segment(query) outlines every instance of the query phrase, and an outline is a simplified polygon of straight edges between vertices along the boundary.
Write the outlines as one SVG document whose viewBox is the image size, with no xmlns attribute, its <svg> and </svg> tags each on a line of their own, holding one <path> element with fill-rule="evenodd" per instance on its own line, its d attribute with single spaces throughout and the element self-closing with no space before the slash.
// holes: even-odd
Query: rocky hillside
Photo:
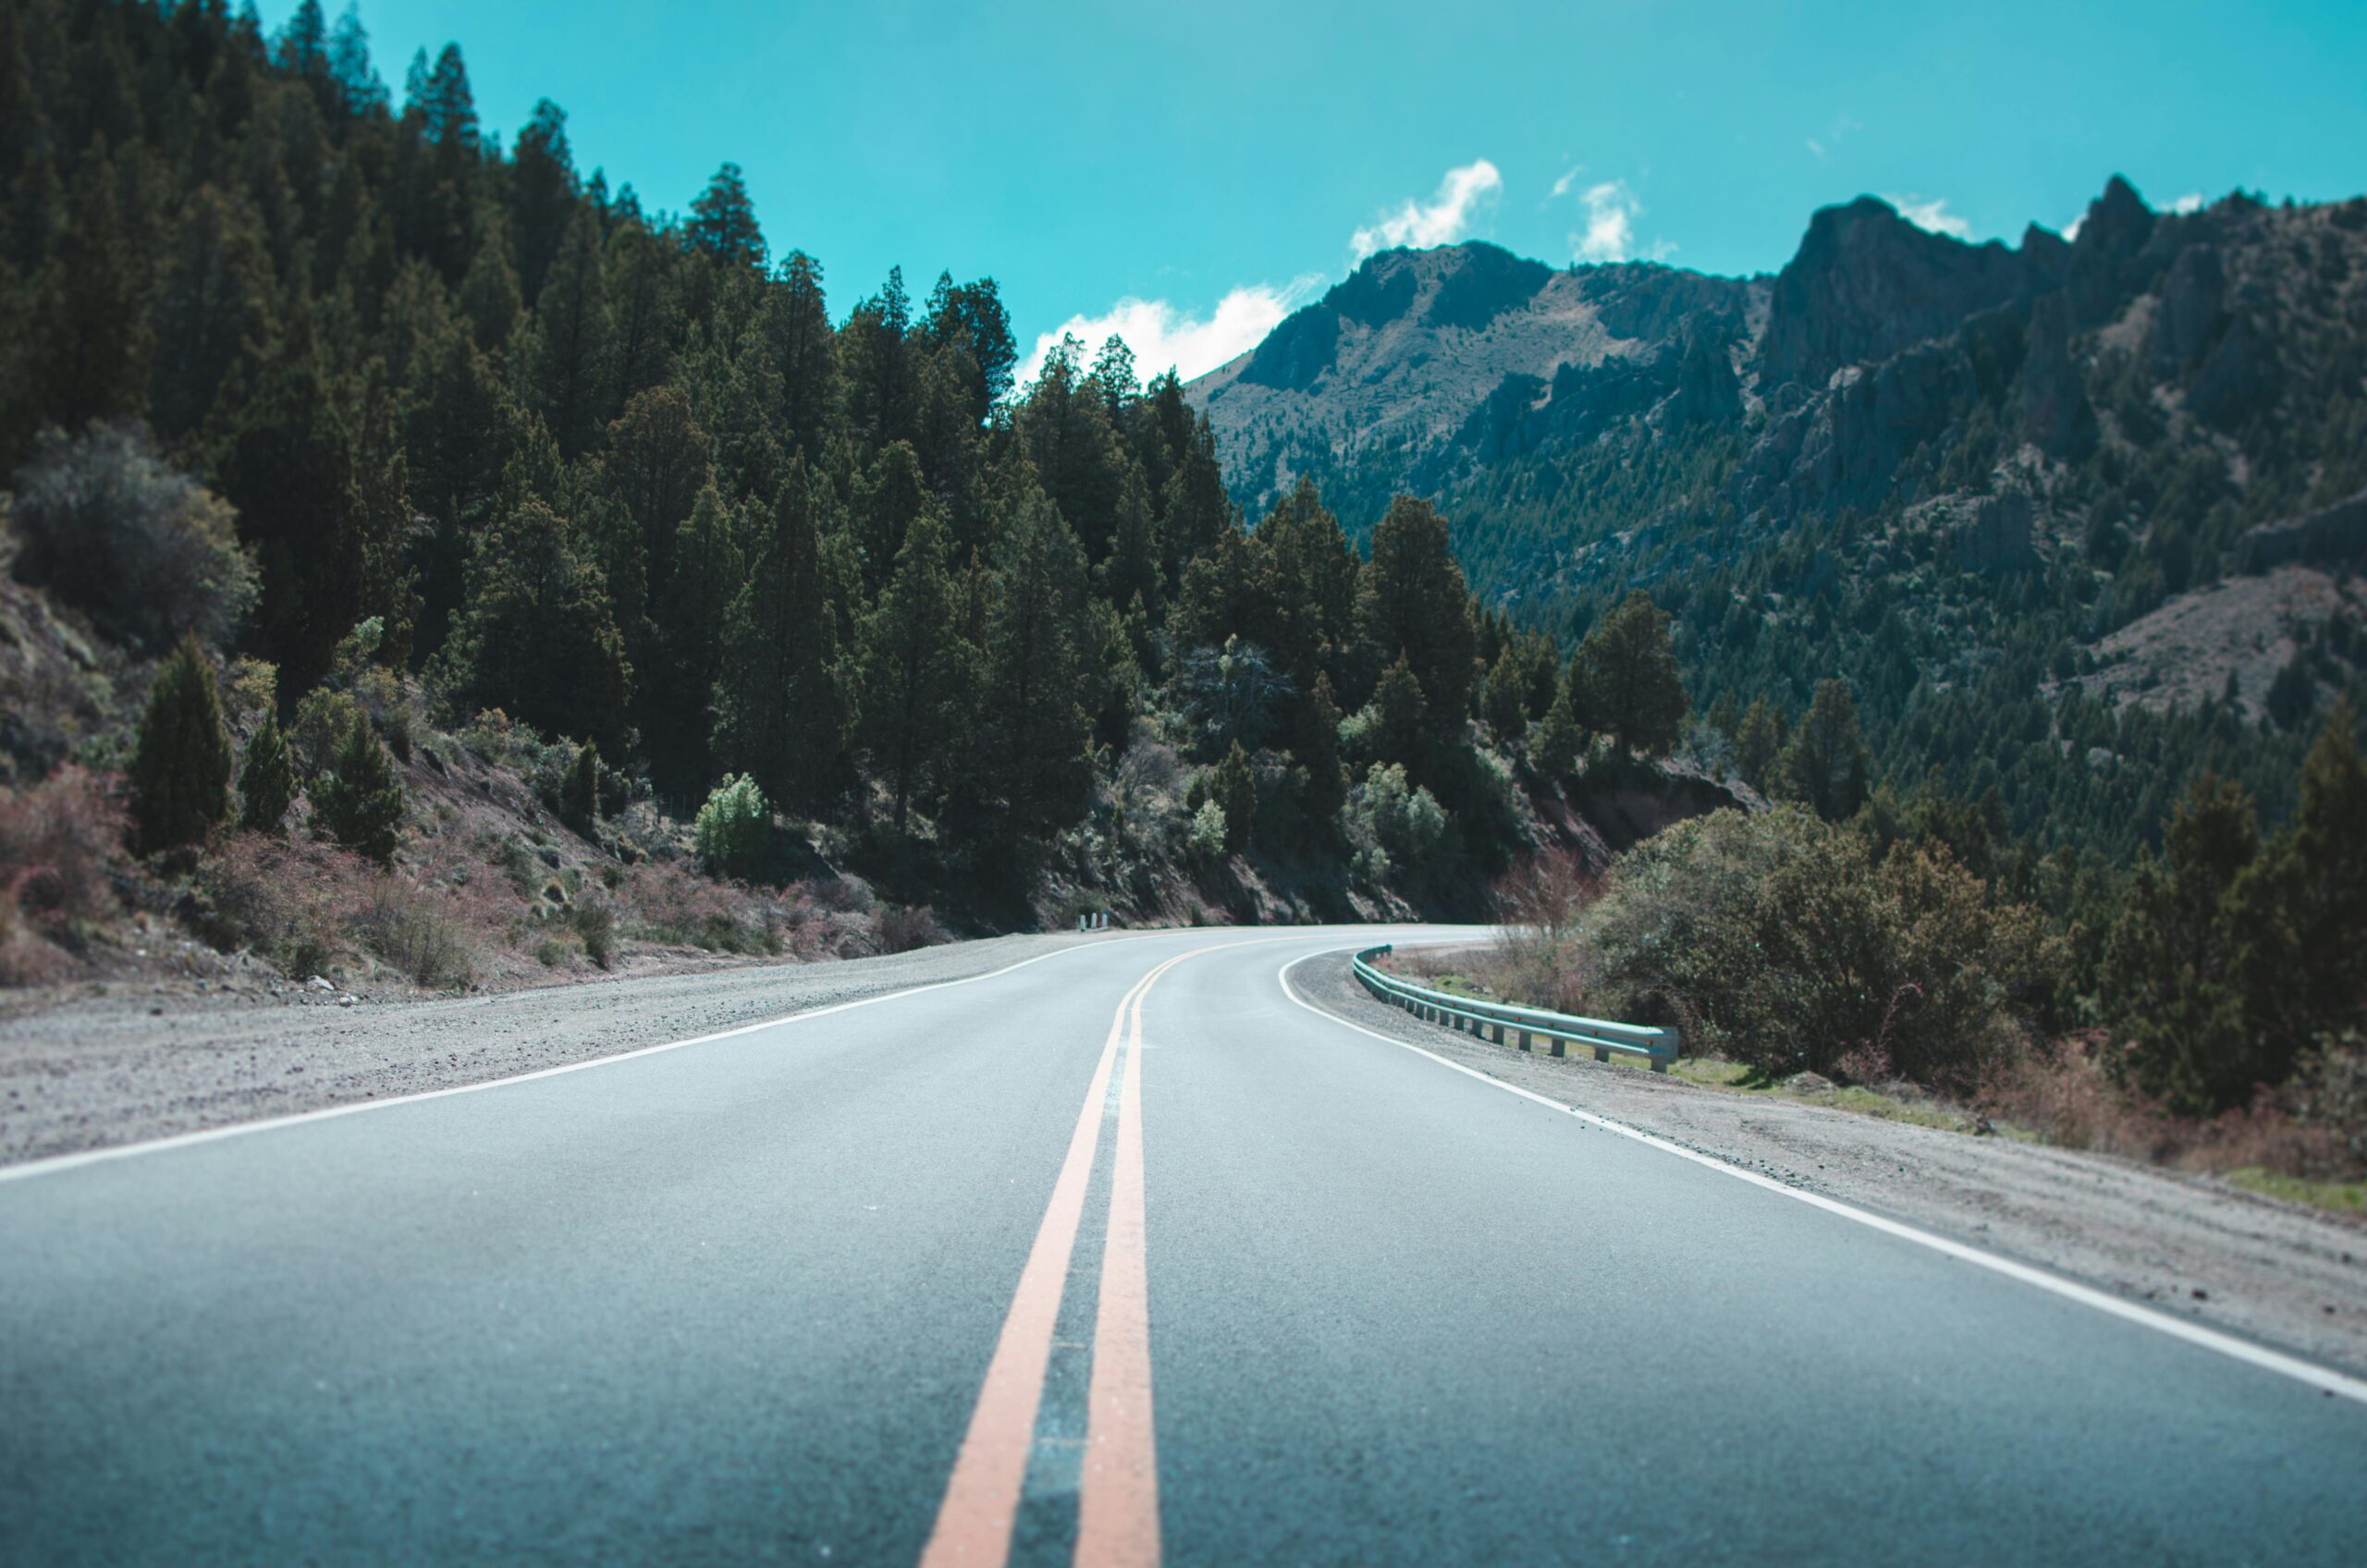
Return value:
<svg viewBox="0 0 2367 1568">
<path fill-rule="evenodd" d="M 1794 258 L 1773 278 L 1723 279 L 1645 263 L 1557 271 L 1483 244 L 1385 253 L 1190 390 L 1218 434 L 1233 496 L 1253 518 L 1301 475 L 1313 477 L 1353 531 L 1367 527 L 1397 490 L 1435 497 L 1453 518 L 1458 553 L 1484 594 L 1567 638 L 1635 583 L 1674 612 L 1696 695 L 1799 711 L 1819 678 L 1850 681 L 1881 763 L 1910 783 L 1936 766 L 1953 789 L 1996 802 L 2017 829 L 2063 840 L 2097 823 L 2126 851 L 2185 778 L 2206 765 L 2238 775 L 2278 811 L 2310 715 L 2355 680 L 2367 642 L 2357 580 L 2367 558 L 2367 202 L 2272 206 L 2239 192 L 2194 213 L 2159 213 L 2116 178 L 2067 237 L 2033 226 L 2016 246 L 1966 243 L 1921 230 L 1871 196 L 1815 214 Z M 2065 760 L 2136 753 L 2161 766 L 2110 784 L 2062 774 Z M 2025 767 L 2018 751 L 2044 736 L 2057 743 Z"/>
</svg>

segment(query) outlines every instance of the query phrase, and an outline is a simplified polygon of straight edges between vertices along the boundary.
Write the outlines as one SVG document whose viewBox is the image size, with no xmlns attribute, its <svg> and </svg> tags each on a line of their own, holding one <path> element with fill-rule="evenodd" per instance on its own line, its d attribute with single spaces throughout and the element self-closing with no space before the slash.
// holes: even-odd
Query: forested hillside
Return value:
<svg viewBox="0 0 2367 1568">
<path fill-rule="evenodd" d="M 78 614 L 131 661 L 111 699 L 26 683 L 9 766 L 29 784 L 65 762 L 126 770 L 144 849 L 203 842 L 235 827 L 229 774 L 268 785 L 246 828 L 276 834 L 295 819 L 386 863 L 429 828 L 372 769 L 377 741 L 408 767 L 419 735 L 492 735 L 579 825 L 645 808 L 691 820 L 710 872 L 776 876 L 822 852 L 898 897 L 996 925 L 1058 917 L 1057 904 L 1242 914 L 1482 907 L 1488 879 L 1529 838 L 1586 832 L 1552 785 L 1502 755 L 1567 683 L 1550 639 L 1519 642 L 1517 690 L 1496 692 L 1494 730 L 1474 729 L 1478 675 L 1515 643 L 1502 619 L 1477 614 L 1438 512 L 1414 502 L 1390 512 L 1360 555 L 1311 488 L 1280 496 L 1252 533 L 1226 493 L 1211 431 L 1171 374 L 1144 387 L 1120 343 L 1085 365 L 1072 347 L 1015 389 L 1013 337 L 993 280 L 884 281 L 834 306 L 821 262 L 767 234 L 731 163 L 676 214 L 580 165 L 562 110 L 544 102 L 507 142 L 480 123 L 460 48 L 411 61 L 399 94 L 380 80 L 354 11 L 332 27 L 310 3 L 273 39 L 226 5 L 32 0 L 1 14 L 0 472 L 11 473 L 15 578 Z M 395 818 L 345 831 L 334 805 L 384 796 Z M 219 781 L 169 809 L 145 799 L 187 772 Z M 144 672 L 186 633 L 195 649 L 149 694 Z M 1666 749 L 1662 733 L 1606 726 L 1644 755 Z"/>
<path fill-rule="evenodd" d="M 1356 533 L 1403 488 L 1432 497 L 1453 521 L 1457 553 L 1485 599 L 1569 642 L 1638 583 L 1674 619 L 1680 661 L 1711 727 L 1696 739 L 1758 781 L 1823 680 L 1846 681 L 1880 778 L 1910 793 L 1931 777 L 2040 850 L 2071 847 L 2119 864 L 2159 838 L 2171 803 L 2205 770 L 2242 780 L 2273 819 L 2291 811 L 2301 755 L 2336 692 L 2360 692 L 2367 631 L 2367 202 L 2276 208 L 2239 193 L 2195 212 L 2156 213 L 2116 178 L 2067 239 L 2034 226 L 2016 248 L 1926 234 L 1872 197 L 1816 214 L 1794 260 L 1775 278 L 1724 279 L 1645 263 L 1553 270 L 1481 244 L 1380 255 L 1245 357 L 1189 388 L 1220 431 L 1234 494 L 1248 503 L 1311 476 Z"/>
</svg>

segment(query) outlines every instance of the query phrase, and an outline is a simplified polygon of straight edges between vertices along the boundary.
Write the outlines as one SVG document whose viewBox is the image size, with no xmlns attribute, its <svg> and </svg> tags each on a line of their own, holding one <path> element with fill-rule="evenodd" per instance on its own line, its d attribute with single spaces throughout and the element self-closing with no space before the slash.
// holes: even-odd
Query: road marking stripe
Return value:
<svg viewBox="0 0 2367 1568">
<path fill-rule="evenodd" d="M 1081 1568 L 1156 1568 L 1161 1555 L 1148 1323 L 1142 1114 L 1143 1008 L 1149 987 L 1147 984 L 1134 999 L 1123 1075 L 1091 1366 L 1086 1448 L 1081 1485 L 1074 1562 Z"/>
<path fill-rule="evenodd" d="M 921 1563 L 923 1568 L 999 1568 L 1006 1562 L 1021 1497 L 1063 1289 L 1105 1113 L 1110 1075 L 1124 1032 L 1127 1011 L 1164 972 L 1195 953 L 1169 957 L 1139 979 L 1120 1000 L 1044 1216 L 1019 1280 Z"/>
<path fill-rule="evenodd" d="M 2342 1398 L 2367 1404 L 2366 1381 L 1963 1243 L 1957 1242 L 1825 1195 L 1795 1187 L 1711 1156 L 1500 1080 L 1406 1041 L 1397 1039 L 1342 1017 L 1301 997 L 1289 981 L 1291 969 L 1322 953 L 1309 953 L 1287 962 L 1276 973 L 1282 992 L 1295 1004 L 1346 1029 L 1407 1050 L 1485 1084 L 1751 1184 L 2128 1321 Z"/>
<path fill-rule="evenodd" d="M 938 990 L 991 980 L 1047 960 L 1106 946 L 1108 942 L 1073 944 L 982 974 L 898 989 L 692 1037 L 484 1081 L 234 1123 L 124 1145 L 74 1152 L 0 1167 L 0 1182 L 45 1175 L 104 1161 L 153 1153 L 363 1112 L 503 1087 L 618 1063 L 693 1046 L 710 1043 Z M 1174 933 L 1144 930 L 1108 940 L 1129 941 Z"/>
</svg>

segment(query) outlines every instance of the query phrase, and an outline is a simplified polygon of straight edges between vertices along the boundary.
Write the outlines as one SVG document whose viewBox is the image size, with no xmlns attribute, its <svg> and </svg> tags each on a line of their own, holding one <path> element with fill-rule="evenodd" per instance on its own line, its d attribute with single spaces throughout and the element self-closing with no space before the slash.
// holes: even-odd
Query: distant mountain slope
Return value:
<svg viewBox="0 0 2367 1568">
<path fill-rule="evenodd" d="M 2017 756 L 1966 751 L 1945 727 L 2066 733 L 2087 720 L 2062 694 L 2213 690 L 2246 736 L 2281 678 L 2279 714 L 2295 730 L 2361 663 L 2361 594 L 2312 598 L 2318 614 L 2288 626 L 2290 594 L 2249 594 L 2260 651 L 2284 643 L 2291 668 L 2206 651 L 2230 643 L 2112 634 L 2217 582 L 2300 561 L 2344 583 L 2367 562 L 2367 202 L 2275 207 L 2238 193 L 2194 214 L 2157 213 L 2115 178 L 2067 239 L 2033 226 L 2017 245 L 1968 244 L 1921 230 L 1871 196 L 1814 214 L 1794 258 L 1773 278 L 1723 279 L 1647 263 L 1554 270 L 1483 244 L 1380 254 L 1244 356 L 1188 387 L 1218 435 L 1233 496 L 1254 520 L 1302 475 L 1361 533 L 1401 489 L 1440 500 L 1476 585 L 1520 615 L 1568 635 L 1631 584 L 1646 585 L 1679 619 L 1681 652 L 1700 694 L 1801 709 L 1815 680 L 1837 674 L 1852 683 L 1883 761 L 1909 779 L 1933 766 L 1976 796 L 1993 785 L 2017 827 L 2052 828 L 2067 790 L 2099 814 L 2108 791 L 2056 779 L 2016 802 Z M 2206 762 L 2246 776 L 2275 808 L 2291 790 L 2283 750 L 2213 732 L 2173 750 L 2121 809 L 2150 826 L 2168 790 Z M 2054 705 L 2036 719 L 1999 715 L 2040 697 Z M 2142 723 L 2196 722 L 2147 701 Z"/>
<path fill-rule="evenodd" d="M 1503 432 L 1540 404 L 1585 402 L 1597 419 L 1613 405 L 1641 412 L 1668 392 L 1686 341 L 1731 339 L 1768 292 L 1764 280 L 1731 280 L 1649 264 L 1558 271 L 1482 242 L 1421 251 L 1396 250 L 1374 257 L 1317 302 L 1286 318 L 1257 349 L 1192 384 L 1187 390 L 1215 423 L 1235 495 L 1253 514 L 1287 491 L 1299 473 L 1336 474 L 1346 468 L 1380 468 L 1434 490 L 1501 454 Z M 1714 375 L 1701 412 L 1720 411 Z"/>
</svg>

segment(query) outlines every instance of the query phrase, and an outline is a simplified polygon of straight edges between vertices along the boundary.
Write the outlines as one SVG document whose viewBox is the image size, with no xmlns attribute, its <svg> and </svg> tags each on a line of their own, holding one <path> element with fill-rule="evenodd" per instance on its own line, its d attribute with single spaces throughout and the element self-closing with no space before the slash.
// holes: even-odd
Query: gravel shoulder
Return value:
<svg viewBox="0 0 2367 1568">
<path fill-rule="evenodd" d="M 1528 1054 L 1426 1023 L 1376 1001 L 1353 980 L 1345 953 L 1308 961 L 1292 973 L 1293 985 L 1306 999 L 1345 1020 L 1529 1091 L 1796 1186 L 1816 1192 L 2356 1373 L 2367 1373 L 2367 1224 L 2095 1154 L 1960 1133 L 1820 1107 L 1748 1096 L 1621 1065 Z"/>
<path fill-rule="evenodd" d="M 420 1001 L 371 1002 L 290 986 L 283 995 L 107 995 L 0 1019 L 0 1165 L 343 1105 L 478 1083 L 638 1049 L 905 988 L 975 976 L 1053 950 L 1122 935 L 1025 934 L 923 949 L 895 955 L 807 963 L 756 964 Z"/>
</svg>

